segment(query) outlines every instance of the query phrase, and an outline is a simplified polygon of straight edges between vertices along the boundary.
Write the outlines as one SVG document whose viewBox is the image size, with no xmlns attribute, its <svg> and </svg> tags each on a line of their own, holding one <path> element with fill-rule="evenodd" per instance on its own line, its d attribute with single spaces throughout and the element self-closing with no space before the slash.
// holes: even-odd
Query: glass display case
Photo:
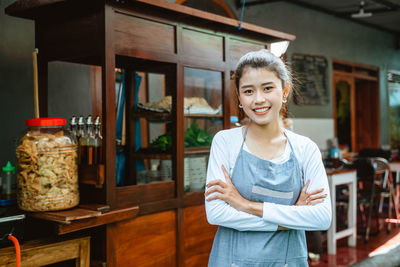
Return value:
<svg viewBox="0 0 400 267">
<path fill-rule="evenodd" d="M 176 157 L 173 152 L 176 142 L 176 122 L 174 118 L 176 113 L 176 65 L 147 60 L 145 61 L 131 58 L 117 57 L 117 63 L 120 63 L 122 75 L 116 75 L 116 96 L 117 100 L 116 107 L 116 135 L 117 139 L 116 172 L 117 186 L 122 187 L 152 185 L 156 183 L 168 184 L 173 194 L 176 177 L 174 173 Z"/>
<path fill-rule="evenodd" d="M 213 136 L 219 131 L 223 129 L 223 104 L 222 100 L 223 84 L 223 72 L 196 68 L 184 67 L 184 74 L 184 142 L 185 151 L 184 164 L 184 191 L 203 191 L 205 186 L 208 157 Z"/>
</svg>

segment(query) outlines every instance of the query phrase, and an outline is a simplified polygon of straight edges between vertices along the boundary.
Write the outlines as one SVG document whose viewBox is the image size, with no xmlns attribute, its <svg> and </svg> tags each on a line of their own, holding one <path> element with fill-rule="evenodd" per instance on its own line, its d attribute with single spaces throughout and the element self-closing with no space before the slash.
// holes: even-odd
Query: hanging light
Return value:
<svg viewBox="0 0 400 267">
<path fill-rule="evenodd" d="M 370 12 L 366 13 L 364 12 L 364 8 L 365 2 L 362 0 L 360 1 L 360 5 L 359 12 L 357 13 L 355 13 L 350 16 L 353 18 L 364 18 L 372 16 L 372 13 Z"/>
</svg>

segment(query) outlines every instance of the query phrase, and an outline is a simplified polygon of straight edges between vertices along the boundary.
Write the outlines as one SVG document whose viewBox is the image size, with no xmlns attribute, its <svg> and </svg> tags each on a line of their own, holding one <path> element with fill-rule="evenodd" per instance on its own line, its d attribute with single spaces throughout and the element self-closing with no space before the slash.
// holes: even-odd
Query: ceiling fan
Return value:
<svg viewBox="0 0 400 267">
<path fill-rule="evenodd" d="M 371 12 L 365 12 L 364 10 L 365 2 L 362 0 L 360 2 L 360 5 L 358 13 L 354 13 L 350 15 L 352 16 L 350 17 L 358 19 L 361 18 L 365 18 L 373 16 Z"/>
</svg>

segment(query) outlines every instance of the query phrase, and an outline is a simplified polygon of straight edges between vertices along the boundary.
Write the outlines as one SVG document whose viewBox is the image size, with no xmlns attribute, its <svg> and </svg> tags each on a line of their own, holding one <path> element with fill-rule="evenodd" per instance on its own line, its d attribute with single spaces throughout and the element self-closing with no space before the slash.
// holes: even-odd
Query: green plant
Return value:
<svg viewBox="0 0 400 267">
<path fill-rule="evenodd" d="M 166 134 L 158 136 L 155 140 L 153 140 L 149 146 L 150 148 L 154 148 L 159 149 L 163 151 L 166 151 L 172 148 L 172 136 L 170 132 L 167 132 Z"/>
<path fill-rule="evenodd" d="M 204 130 L 200 129 L 195 119 L 193 122 L 187 130 L 184 135 L 185 139 L 184 142 L 184 146 L 187 147 L 193 147 L 210 146 L 213 138 L 211 134 Z"/>
</svg>

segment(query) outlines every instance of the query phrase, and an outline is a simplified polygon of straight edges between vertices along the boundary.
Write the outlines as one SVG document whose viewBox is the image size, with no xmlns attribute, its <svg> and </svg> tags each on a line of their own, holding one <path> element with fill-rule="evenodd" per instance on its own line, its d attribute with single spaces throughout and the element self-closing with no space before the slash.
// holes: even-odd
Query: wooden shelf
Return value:
<svg viewBox="0 0 400 267">
<path fill-rule="evenodd" d="M 161 122 L 166 123 L 164 122 L 172 121 L 172 114 L 169 112 L 157 112 L 149 111 L 141 109 L 139 109 L 131 114 L 132 118 L 145 118 L 150 121 Z"/>
<path fill-rule="evenodd" d="M 41 219 L 56 222 L 64 224 L 70 224 L 72 221 L 84 219 L 96 217 L 102 214 L 100 213 L 102 212 L 88 209 L 83 209 L 78 207 L 72 209 L 60 211 L 55 211 L 41 212 L 33 213 L 29 216 L 39 219 Z"/>
<path fill-rule="evenodd" d="M 184 117 L 189 118 L 219 118 L 223 119 L 223 115 L 221 114 L 184 114 Z"/>
<path fill-rule="evenodd" d="M 44 212 L 30 213 L 29 216 L 38 219 L 49 221 L 56 223 L 57 234 L 60 235 L 73 232 L 98 226 L 106 224 L 114 223 L 123 220 L 135 218 L 138 214 L 139 210 L 138 206 L 129 207 L 129 208 L 113 210 L 105 213 L 88 209 L 84 209 L 80 207 L 69 210 L 64 211 Z"/>
<path fill-rule="evenodd" d="M 172 159 L 172 152 L 157 152 L 157 150 L 153 149 L 140 149 L 139 151 L 131 153 L 131 157 L 135 159 Z"/>
<path fill-rule="evenodd" d="M 188 148 L 185 148 L 184 153 L 186 155 L 191 154 L 195 154 L 210 153 L 210 147 L 192 147 Z"/>
</svg>

